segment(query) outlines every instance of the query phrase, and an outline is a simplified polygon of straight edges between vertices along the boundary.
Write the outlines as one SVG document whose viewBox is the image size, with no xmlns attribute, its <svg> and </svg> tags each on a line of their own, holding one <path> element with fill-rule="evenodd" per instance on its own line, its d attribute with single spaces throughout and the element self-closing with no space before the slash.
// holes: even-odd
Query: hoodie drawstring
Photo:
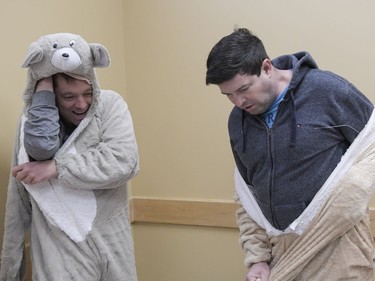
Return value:
<svg viewBox="0 0 375 281">
<path fill-rule="evenodd" d="M 297 135 L 296 126 L 297 128 L 296 119 L 296 113 L 294 97 L 293 90 L 290 94 L 291 100 L 292 110 L 290 110 L 291 118 L 291 123 L 290 121 L 291 127 L 291 132 L 289 148 L 294 148 L 296 144 L 296 133 Z"/>
</svg>

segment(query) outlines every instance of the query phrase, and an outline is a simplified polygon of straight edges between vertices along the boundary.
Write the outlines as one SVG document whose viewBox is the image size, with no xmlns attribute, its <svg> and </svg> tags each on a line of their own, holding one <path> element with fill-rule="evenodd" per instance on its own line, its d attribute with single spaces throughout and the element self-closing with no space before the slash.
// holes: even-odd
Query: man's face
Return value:
<svg viewBox="0 0 375 281">
<path fill-rule="evenodd" d="M 238 74 L 230 80 L 224 82 L 218 85 L 222 94 L 226 95 L 234 105 L 248 112 L 252 115 L 256 115 L 264 113 L 277 97 L 277 93 L 274 89 L 275 87 L 271 77 L 271 65 L 262 66 L 261 74 L 258 76 L 256 75 Z"/>
<path fill-rule="evenodd" d="M 61 75 L 57 75 L 56 78 L 55 93 L 57 106 L 58 106 L 60 115 L 68 122 L 72 123 L 77 126 L 85 117 L 89 109 L 93 99 L 92 87 L 86 81 L 75 79 L 71 79 L 68 81 Z"/>
</svg>

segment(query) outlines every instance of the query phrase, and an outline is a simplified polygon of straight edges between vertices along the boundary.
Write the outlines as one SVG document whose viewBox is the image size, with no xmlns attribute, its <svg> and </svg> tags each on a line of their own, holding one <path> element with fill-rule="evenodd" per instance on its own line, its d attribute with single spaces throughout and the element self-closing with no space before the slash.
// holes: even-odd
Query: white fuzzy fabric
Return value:
<svg viewBox="0 0 375 281">
<path fill-rule="evenodd" d="M 83 241 L 92 228 L 92 225 L 96 215 L 97 204 L 95 196 L 92 190 L 82 190 L 69 188 L 61 185 L 57 179 L 40 182 L 40 183 L 31 185 L 23 183 L 27 190 L 37 203 L 40 209 L 48 222 L 52 225 L 60 229 L 70 237 L 73 241 L 78 242 Z M 24 134 L 23 131 L 23 126 L 27 116 L 22 115 L 20 148 L 18 156 L 19 164 L 29 162 L 29 158 L 25 150 L 23 143 Z M 76 152 L 73 142 L 71 142 L 69 147 L 65 153 L 75 154 Z"/>
</svg>

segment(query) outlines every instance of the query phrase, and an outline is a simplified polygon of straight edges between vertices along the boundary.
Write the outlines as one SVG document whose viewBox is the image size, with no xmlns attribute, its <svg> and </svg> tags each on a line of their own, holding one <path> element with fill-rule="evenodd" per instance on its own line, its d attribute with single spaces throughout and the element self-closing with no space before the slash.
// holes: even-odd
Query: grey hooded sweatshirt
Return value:
<svg viewBox="0 0 375 281">
<path fill-rule="evenodd" d="M 283 230 L 299 216 L 308 205 L 334 169 L 347 149 L 367 122 L 374 108 L 373 104 L 353 85 L 345 79 L 331 72 L 320 70 L 308 52 L 302 52 L 291 55 L 280 56 L 271 62 L 277 69 L 293 70 L 293 75 L 284 98 L 281 102 L 272 129 L 267 126 L 262 116 L 252 115 L 235 106 L 230 115 L 228 125 L 231 145 L 235 161 L 240 173 L 253 193 L 264 215 L 274 227 Z"/>
</svg>

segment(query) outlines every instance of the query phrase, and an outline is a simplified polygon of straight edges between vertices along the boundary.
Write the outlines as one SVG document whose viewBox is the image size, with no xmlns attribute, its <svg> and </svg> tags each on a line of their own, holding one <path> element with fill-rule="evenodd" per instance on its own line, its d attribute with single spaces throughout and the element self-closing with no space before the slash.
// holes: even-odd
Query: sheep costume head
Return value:
<svg viewBox="0 0 375 281">
<path fill-rule="evenodd" d="M 32 95 L 34 92 L 37 81 L 44 77 L 48 77 L 54 74 L 63 72 L 73 76 L 78 75 L 87 79 L 91 82 L 94 97 L 97 97 L 100 91 L 94 68 L 97 67 L 107 67 L 111 64 L 109 54 L 106 48 L 100 44 L 96 43 L 88 43 L 79 35 L 68 33 L 56 33 L 43 36 L 29 46 L 26 56 L 22 65 L 23 68 L 28 68 L 27 84 L 24 94 L 26 105 L 30 104 Z"/>
</svg>

